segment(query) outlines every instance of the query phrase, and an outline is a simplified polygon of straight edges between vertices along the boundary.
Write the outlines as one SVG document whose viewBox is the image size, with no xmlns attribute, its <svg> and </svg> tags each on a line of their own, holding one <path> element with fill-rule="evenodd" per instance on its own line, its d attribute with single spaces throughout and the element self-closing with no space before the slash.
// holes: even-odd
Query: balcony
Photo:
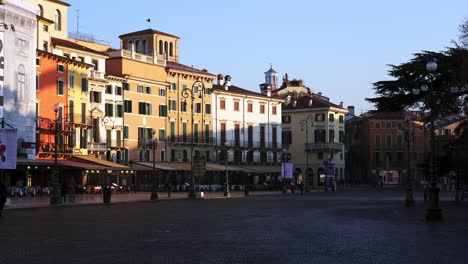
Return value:
<svg viewBox="0 0 468 264">
<path fill-rule="evenodd" d="M 105 143 L 92 142 L 88 143 L 88 150 L 90 151 L 103 152 L 107 151 L 107 144 Z"/>
<path fill-rule="evenodd" d="M 342 143 L 305 143 L 305 150 L 308 152 L 326 152 L 337 153 L 343 151 L 344 147 L 344 144 Z"/>
<path fill-rule="evenodd" d="M 170 145 L 191 145 L 192 143 L 192 138 L 188 136 L 184 137 L 185 136 L 180 136 L 170 137 L 171 136 L 167 137 L 167 143 Z M 215 138 L 211 137 L 208 138 L 204 137 L 195 137 L 193 140 L 193 144 L 197 146 L 205 145 L 210 146 L 214 145 L 215 143 Z"/>
<path fill-rule="evenodd" d="M 90 78 L 96 80 L 104 80 L 105 78 L 105 74 L 104 72 L 100 72 L 95 70 L 91 70 Z"/>
<path fill-rule="evenodd" d="M 36 152 L 40 158 L 55 157 L 55 150 L 56 144 L 47 142 L 41 142 L 38 144 L 36 144 Z M 73 148 L 71 145 L 65 144 L 58 144 L 57 152 L 58 156 L 58 157 L 62 157 L 71 156 L 73 153 Z"/>
<path fill-rule="evenodd" d="M 113 57 L 120 57 L 142 62 L 147 63 L 149 63 L 166 67 L 166 61 L 164 60 L 159 59 L 156 57 L 145 54 L 138 53 L 130 51 L 131 50 L 119 49 L 121 50 L 117 50 L 109 52 L 109 56 L 112 58 Z"/>
<path fill-rule="evenodd" d="M 107 141 L 107 146 L 112 149 L 117 149 L 124 148 L 124 145 L 122 140 L 118 140 L 115 139 Z"/>
</svg>

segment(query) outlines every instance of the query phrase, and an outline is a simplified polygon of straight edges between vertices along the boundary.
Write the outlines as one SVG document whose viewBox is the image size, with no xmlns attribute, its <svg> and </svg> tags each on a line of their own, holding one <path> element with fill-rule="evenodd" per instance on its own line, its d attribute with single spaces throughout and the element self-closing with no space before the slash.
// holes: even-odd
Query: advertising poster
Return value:
<svg viewBox="0 0 468 264">
<path fill-rule="evenodd" d="M 282 172 L 282 178 L 285 178 L 292 179 L 293 175 L 293 164 L 291 163 L 282 163 L 281 174 Z"/>
<path fill-rule="evenodd" d="M 5 75 L 4 70 L 4 32 L 0 32 L 0 118 L 2 118 L 4 117 L 3 112 L 3 101 L 4 91 L 3 93 L 4 85 L 4 79 Z"/>
<path fill-rule="evenodd" d="M 0 128 L 0 169 L 16 169 L 17 157 L 17 129 L 10 129 Z"/>
</svg>

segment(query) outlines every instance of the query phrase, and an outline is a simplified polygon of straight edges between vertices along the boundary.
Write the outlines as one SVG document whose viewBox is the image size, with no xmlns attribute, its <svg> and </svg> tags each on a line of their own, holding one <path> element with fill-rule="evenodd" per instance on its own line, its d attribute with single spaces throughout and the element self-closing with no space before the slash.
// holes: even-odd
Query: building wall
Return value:
<svg viewBox="0 0 468 264">
<path fill-rule="evenodd" d="M 3 57 L 2 70 L 3 76 L 1 96 L 3 96 L 3 104 L 0 108 L 0 117 L 4 117 L 5 122 L 18 130 L 18 138 L 19 142 L 35 142 L 35 105 L 36 99 L 35 86 L 36 66 L 35 68 L 36 48 L 36 22 L 34 8 L 30 4 L 15 0 L 6 2 L 5 8 L 0 9 L 1 22 L 7 24 L 8 28 L 0 27 L 0 40 L 2 43 L 1 57 Z M 17 153 L 30 159 L 34 159 L 35 155 L 35 149 L 24 149 L 20 147 Z M 15 30 L 13 32 L 12 24 Z"/>
<path fill-rule="evenodd" d="M 209 128 L 210 137 L 212 140 L 213 120 L 213 107 L 210 93 L 204 93 L 200 99 L 201 92 L 194 91 L 194 84 L 198 79 L 203 83 L 206 89 L 211 89 L 213 77 L 188 72 L 178 71 L 173 71 L 169 70 L 167 81 L 170 85 L 167 90 L 168 107 L 170 102 L 175 100 L 176 104 L 176 109 L 168 108 L 168 117 L 166 125 L 167 129 L 168 142 L 166 146 L 168 155 L 166 160 L 179 162 L 186 161 L 190 161 L 192 156 L 190 152 L 191 150 L 191 140 L 194 135 L 194 131 L 192 131 L 192 92 L 184 93 L 188 97 L 184 97 L 183 89 L 187 88 L 194 93 L 194 108 L 197 103 L 202 105 L 201 113 L 194 113 L 193 118 L 194 128 L 198 125 L 198 142 L 194 148 L 194 152 L 198 151 L 205 156 L 208 150 L 212 152 L 212 146 L 211 142 L 205 142 L 206 124 Z M 178 143 L 184 140 L 183 128 L 185 123 L 186 129 L 186 138 L 188 142 L 181 144 Z M 206 114 L 206 104 L 211 104 L 211 114 Z M 173 121 L 175 130 L 171 139 L 171 124 Z M 186 111 L 182 111 L 182 102 L 186 102 L 187 106 Z M 197 83 L 200 90 L 202 85 Z"/>
<path fill-rule="evenodd" d="M 39 6 L 42 6 L 43 14 L 41 16 L 48 20 L 51 20 L 51 22 L 45 21 L 46 20 L 38 18 L 37 28 L 37 32 L 38 36 L 37 41 L 37 47 L 42 50 L 44 41 L 47 41 L 49 45 L 49 52 L 50 50 L 51 37 L 66 39 L 68 34 L 68 4 L 54 1 L 44 0 L 25 0 L 34 5 L 36 10 L 35 14 L 40 15 L 40 10 Z M 61 25 L 60 29 L 56 29 L 54 23 L 50 24 L 55 20 L 55 13 L 57 10 L 60 14 L 61 18 Z M 47 26 L 47 30 L 44 30 L 44 26 Z"/>
<path fill-rule="evenodd" d="M 230 93 L 229 90 L 216 90 L 213 97 L 213 105 L 215 110 L 214 117 L 215 128 L 214 133 L 216 140 L 216 146 L 222 146 L 221 137 L 222 129 L 221 124 L 225 123 L 226 135 L 226 140 L 231 147 L 235 149 L 235 129 L 236 123 L 240 128 L 240 143 L 241 147 L 246 147 L 248 143 L 248 127 L 252 125 L 253 131 L 253 145 L 254 149 L 253 156 L 253 163 L 260 163 L 260 146 L 261 136 L 260 134 L 261 126 L 265 126 L 265 141 L 267 157 L 265 162 L 273 163 L 281 161 L 279 155 L 273 153 L 278 153 L 281 148 L 281 105 L 282 99 L 256 96 L 242 95 L 235 93 Z M 276 142 L 277 144 L 276 149 L 272 149 L 272 135 L 273 127 L 277 128 Z M 242 149 L 242 162 L 247 162 L 247 149 Z M 265 113 L 260 113 L 260 105 L 265 105 Z M 239 109 L 237 112 L 234 107 L 235 102 L 239 102 Z M 225 100 L 225 109 L 221 109 L 221 100 Z M 252 112 L 248 111 L 248 104 L 252 104 Z M 275 114 L 271 113 L 274 105 L 277 109 Z M 233 154 L 231 150 L 229 159 L 233 161 Z"/>
<path fill-rule="evenodd" d="M 334 164 L 336 181 L 344 180 L 345 163 L 344 142 L 341 142 L 341 150 L 336 150 L 330 157 L 330 152 L 326 149 L 310 151 L 307 156 L 306 143 L 313 144 L 319 144 L 315 140 L 315 136 L 316 130 L 326 130 L 325 137 L 327 143 L 339 143 L 339 131 L 345 132 L 344 116 L 347 110 L 339 108 L 324 108 L 314 109 L 312 108 L 301 111 L 288 111 L 283 114 L 291 117 L 290 124 L 283 124 L 283 130 L 292 131 L 292 141 L 290 145 L 287 145 L 286 151 L 291 153 L 291 161 L 294 165 L 294 170 L 303 172 L 303 177 L 309 167 L 309 184 L 315 186 L 319 186 L 319 171 L 325 170 L 324 160 L 328 160 Z M 325 120 L 321 121 L 317 121 L 316 114 L 325 114 Z M 334 140 L 330 142 L 330 130 L 334 130 Z M 328 119 L 331 113 L 334 117 L 333 123 Z M 302 120 L 307 121 L 304 127 L 300 125 Z M 339 123 L 339 116 L 343 116 L 343 123 Z M 305 128 L 308 124 L 308 129 Z M 308 136 L 306 138 L 306 131 Z"/>
</svg>

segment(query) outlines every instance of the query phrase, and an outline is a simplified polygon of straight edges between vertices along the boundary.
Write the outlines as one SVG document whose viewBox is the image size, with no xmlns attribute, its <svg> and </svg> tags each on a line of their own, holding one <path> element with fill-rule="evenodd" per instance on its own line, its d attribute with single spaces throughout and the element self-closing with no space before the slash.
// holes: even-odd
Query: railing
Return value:
<svg viewBox="0 0 468 264">
<path fill-rule="evenodd" d="M 114 139 L 109 141 L 108 140 L 107 145 L 111 148 L 123 148 L 124 146 L 124 145 L 122 140 L 118 140 Z"/>
<path fill-rule="evenodd" d="M 186 136 L 187 137 L 181 136 L 177 136 L 173 137 L 169 136 L 167 138 L 167 143 L 172 145 L 177 144 L 184 144 L 188 145 L 192 144 L 192 137 Z M 193 144 L 196 145 L 214 145 L 216 141 L 215 142 L 215 138 L 211 137 L 208 138 L 200 136 L 198 137 L 194 137 L 193 140 Z"/>
<path fill-rule="evenodd" d="M 93 79 L 95 79 L 104 80 L 105 76 L 105 73 L 104 72 L 100 72 L 95 70 L 91 70 L 91 75 L 89 76 Z"/>
<path fill-rule="evenodd" d="M 37 148 L 36 149 L 38 154 L 41 153 L 53 153 L 55 152 L 55 148 L 57 145 L 57 144 L 53 143 L 45 142 L 40 142 L 37 146 Z M 66 153 L 68 154 L 73 153 L 73 146 L 66 144 L 58 144 L 57 152 L 60 154 Z"/>
<path fill-rule="evenodd" d="M 93 142 L 89 142 L 88 145 L 88 150 L 93 151 L 107 151 L 107 144 L 105 143 Z"/>
<path fill-rule="evenodd" d="M 159 59 L 156 57 L 145 54 L 138 53 L 130 51 L 131 50 L 119 49 L 121 50 L 117 50 L 109 52 L 109 56 L 112 57 L 121 57 L 147 63 L 150 63 L 162 66 L 166 66 L 166 61 L 164 60 Z"/>
<path fill-rule="evenodd" d="M 344 144 L 342 143 L 305 143 L 305 150 L 309 152 L 339 152 L 343 150 L 344 148 Z"/>
</svg>

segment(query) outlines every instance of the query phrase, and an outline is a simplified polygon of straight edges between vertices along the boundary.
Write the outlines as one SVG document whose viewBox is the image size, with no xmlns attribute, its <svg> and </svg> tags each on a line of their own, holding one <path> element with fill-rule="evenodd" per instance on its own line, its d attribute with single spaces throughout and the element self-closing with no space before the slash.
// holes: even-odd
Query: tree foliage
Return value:
<svg viewBox="0 0 468 264">
<path fill-rule="evenodd" d="M 395 79 L 389 80 L 379 81 L 373 84 L 375 92 L 377 96 L 373 98 L 366 98 L 366 100 L 374 104 L 378 111 L 396 111 L 416 108 L 420 108 L 424 110 L 432 110 L 435 115 L 443 115 L 458 114 L 463 109 L 467 112 L 468 74 L 468 50 L 460 47 L 455 48 L 451 48 L 443 52 L 436 52 L 426 51 L 415 54 L 413 58 L 408 62 L 403 63 L 399 65 L 390 65 L 389 75 Z M 437 72 L 430 74 L 426 68 L 426 63 L 433 58 L 438 64 Z M 430 92 L 426 93 L 414 94 L 413 89 L 418 89 L 423 85 L 428 85 Z M 459 89 L 457 93 L 451 93 L 451 87 L 456 85 Z"/>
<path fill-rule="evenodd" d="M 468 18 L 466 18 L 463 24 L 460 25 L 459 28 L 460 33 L 459 38 L 460 44 L 462 48 L 468 49 Z"/>
</svg>

